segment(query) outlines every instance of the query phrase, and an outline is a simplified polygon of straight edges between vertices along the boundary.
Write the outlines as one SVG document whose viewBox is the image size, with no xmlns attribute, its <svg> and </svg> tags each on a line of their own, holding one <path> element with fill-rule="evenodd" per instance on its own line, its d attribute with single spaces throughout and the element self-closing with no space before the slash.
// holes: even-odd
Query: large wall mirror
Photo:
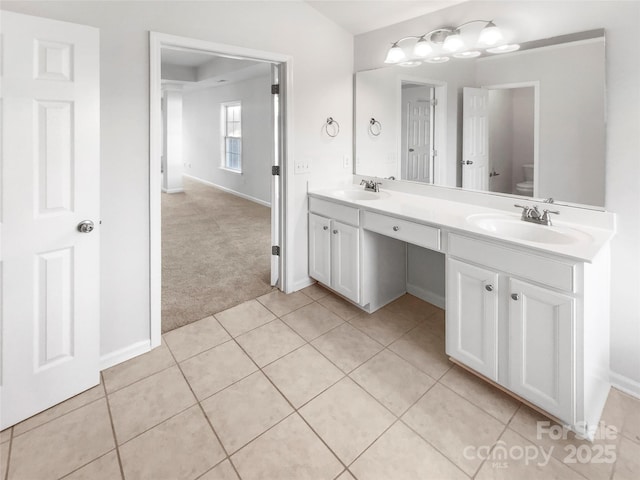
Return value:
<svg viewBox="0 0 640 480">
<path fill-rule="evenodd" d="M 412 68 L 397 65 L 355 73 L 355 174 L 484 191 L 491 193 L 545 199 L 552 198 L 559 203 L 603 207 L 605 195 L 605 59 L 604 30 L 600 29 L 523 44 L 521 50 L 511 53 L 467 59 L 454 59 L 442 64 L 424 63 Z"/>
</svg>

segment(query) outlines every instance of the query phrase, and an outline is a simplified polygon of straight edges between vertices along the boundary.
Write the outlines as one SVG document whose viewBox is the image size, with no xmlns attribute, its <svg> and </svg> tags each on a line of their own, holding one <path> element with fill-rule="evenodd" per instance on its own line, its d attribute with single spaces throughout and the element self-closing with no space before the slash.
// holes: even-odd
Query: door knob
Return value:
<svg viewBox="0 0 640 480">
<path fill-rule="evenodd" d="M 333 231 L 333 234 L 337 234 L 338 232 L 337 228 L 336 230 L 335 228 Z"/>
<path fill-rule="evenodd" d="M 487 285 L 485 285 L 485 289 L 490 292 L 492 292 L 494 288 L 493 285 L 489 284 Z"/>
<path fill-rule="evenodd" d="M 472 165 L 473 163 L 473 161 L 467 160 L 462 160 L 461 163 L 463 165 Z"/>
<path fill-rule="evenodd" d="M 90 220 L 82 220 L 77 226 L 77 230 L 82 233 L 89 233 L 93 231 L 94 227 L 94 223 Z"/>
<path fill-rule="evenodd" d="M 409 148 L 409 152 L 414 152 L 414 149 L 413 148 Z"/>
<path fill-rule="evenodd" d="M 324 227 L 323 225 L 323 230 L 328 230 L 329 227 L 325 225 Z"/>
<path fill-rule="evenodd" d="M 397 231 L 395 232 L 399 231 L 400 227 L 398 226 L 393 226 L 393 231 Z"/>
<path fill-rule="evenodd" d="M 520 298 L 518 293 L 512 293 L 511 296 L 512 299 L 517 301 Z"/>
</svg>

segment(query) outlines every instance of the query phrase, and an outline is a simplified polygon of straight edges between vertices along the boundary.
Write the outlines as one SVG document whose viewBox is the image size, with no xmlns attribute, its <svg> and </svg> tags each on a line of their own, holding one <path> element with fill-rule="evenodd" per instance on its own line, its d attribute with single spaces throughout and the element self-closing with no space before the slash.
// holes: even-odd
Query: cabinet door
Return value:
<svg viewBox="0 0 640 480">
<path fill-rule="evenodd" d="M 309 213 L 309 276 L 330 287 L 331 281 L 330 271 L 331 267 L 331 252 L 330 248 L 331 238 L 330 230 L 331 226 L 328 218 Z"/>
<path fill-rule="evenodd" d="M 475 370 L 490 379 L 497 380 L 497 358 L 498 354 L 497 341 L 498 307 L 498 273 L 449 258 L 447 274 L 446 315 L 446 342 L 447 354 Z"/>
<path fill-rule="evenodd" d="M 572 373 L 574 366 L 574 322 L 575 300 L 568 296 L 512 279 L 508 282 L 510 286 L 509 313 L 509 339 L 510 389 L 563 421 L 573 423 L 573 412 L 574 380 Z"/>
<path fill-rule="evenodd" d="M 359 265 L 359 229 L 333 220 L 332 225 L 331 245 L 332 253 L 332 281 L 331 285 L 334 290 L 358 304 L 360 298 Z"/>
</svg>

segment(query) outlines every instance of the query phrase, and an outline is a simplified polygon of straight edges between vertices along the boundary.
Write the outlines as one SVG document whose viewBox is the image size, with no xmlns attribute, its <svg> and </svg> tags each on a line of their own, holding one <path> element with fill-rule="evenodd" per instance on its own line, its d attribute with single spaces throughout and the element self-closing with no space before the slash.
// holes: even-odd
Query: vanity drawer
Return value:
<svg viewBox="0 0 640 480">
<path fill-rule="evenodd" d="M 387 236 L 394 238 L 416 245 L 435 250 L 440 250 L 440 229 L 380 214 L 365 211 L 363 214 L 363 228 Z"/>
<path fill-rule="evenodd" d="M 314 213 L 340 221 L 344 223 L 350 224 L 355 226 L 359 226 L 359 211 L 358 209 L 327 201 L 313 197 L 309 197 L 309 211 Z"/>
<path fill-rule="evenodd" d="M 499 270 L 509 274 L 534 281 L 558 289 L 569 292 L 575 291 L 574 270 L 574 265 L 543 256 L 519 251 L 491 243 L 451 233 L 448 238 L 448 253 L 453 256 L 464 259 Z"/>
</svg>

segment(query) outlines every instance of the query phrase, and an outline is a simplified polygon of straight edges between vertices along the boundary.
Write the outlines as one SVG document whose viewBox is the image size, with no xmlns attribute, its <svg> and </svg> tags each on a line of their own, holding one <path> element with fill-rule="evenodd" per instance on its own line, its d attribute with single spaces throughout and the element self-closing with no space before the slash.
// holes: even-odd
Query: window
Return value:
<svg viewBox="0 0 640 480">
<path fill-rule="evenodd" d="M 222 125 L 223 147 L 223 156 L 222 167 L 226 169 L 241 173 L 242 171 L 242 147 L 241 124 L 241 102 L 231 102 L 222 104 Z"/>
</svg>

